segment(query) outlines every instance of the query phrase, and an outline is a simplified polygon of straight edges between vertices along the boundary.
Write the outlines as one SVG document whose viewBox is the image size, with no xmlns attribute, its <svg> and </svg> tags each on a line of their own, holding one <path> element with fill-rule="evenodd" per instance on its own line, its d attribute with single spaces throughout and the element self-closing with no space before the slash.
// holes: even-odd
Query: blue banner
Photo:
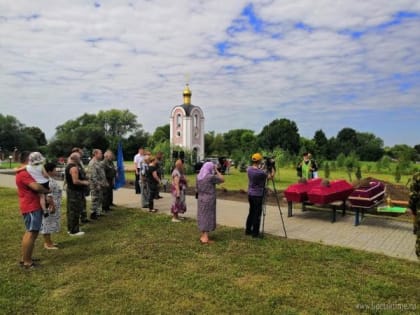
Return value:
<svg viewBox="0 0 420 315">
<path fill-rule="evenodd" d="M 121 142 L 120 140 L 118 144 L 117 157 L 117 173 L 115 181 L 114 189 L 118 189 L 119 188 L 124 187 L 124 186 L 126 182 L 125 178 L 124 161 L 122 146 Z"/>
</svg>

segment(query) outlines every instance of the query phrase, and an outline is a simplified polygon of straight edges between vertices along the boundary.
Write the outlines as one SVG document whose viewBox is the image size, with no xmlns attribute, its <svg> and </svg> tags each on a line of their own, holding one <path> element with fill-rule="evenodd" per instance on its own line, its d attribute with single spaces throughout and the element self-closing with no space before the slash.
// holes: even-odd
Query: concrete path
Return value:
<svg viewBox="0 0 420 315">
<path fill-rule="evenodd" d="M 414 261 L 418 261 L 414 248 L 415 244 L 415 236 L 412 232 L 412 224 L 408 222 L 403 222 L 390 218 L 366 216 L 358 227 L 354 226 L 354 216 L 351 212 L 342 217 L 341 212 L 337 212 L 337 222 L 331 223 L 331 211 L 307 211 L 303 212 L 299 209 L 294 209 L 292 217 L 287 217 L 287 207 L 281 207 L 288 238 L 320 243 L 328 245 L 340 246 L 363 250 Z M 248 204 L 244 202 L 217 199 L 217 223 L 221 225 L 243 228 L 248 213 Z M 284 237 L 284 232 L 281 220 L 280 212 L 277 206 L 266 206 L 265 233 Z M 140 196 L 135 194 L 133 189 L 122 188 L 114 192 L 114 203 L 120 206 L 131 208 L 140 208 Z M 164 198 L 155 201 L 155 207 L 159 209 L 159 213 L 170 214 L 171 195 L 167 193 L 160 193 Z M 187 211 L 184 215 L 191 218 L 196 218 L 197 212 L 196 201 L 193 196 L 187 196 Z M 0 173 L 0 187 L 15 187 L 14 176 Z"/>
</svg>

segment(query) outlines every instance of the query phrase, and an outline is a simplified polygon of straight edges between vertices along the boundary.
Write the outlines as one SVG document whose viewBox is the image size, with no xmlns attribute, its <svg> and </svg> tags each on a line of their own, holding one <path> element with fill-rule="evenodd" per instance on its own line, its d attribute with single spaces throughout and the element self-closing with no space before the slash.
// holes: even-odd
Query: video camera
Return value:
<svg viewBox="0 0 420 315">
<path fill-rule="evenodd" d="M 263 160 L 261 168 L 265 170 L 266 170 L 267 173 L 271 173 L 273 170 L 276 171 L 275 163 L 275 159 L 272 157 L 264 157 Z"/>
</svg>

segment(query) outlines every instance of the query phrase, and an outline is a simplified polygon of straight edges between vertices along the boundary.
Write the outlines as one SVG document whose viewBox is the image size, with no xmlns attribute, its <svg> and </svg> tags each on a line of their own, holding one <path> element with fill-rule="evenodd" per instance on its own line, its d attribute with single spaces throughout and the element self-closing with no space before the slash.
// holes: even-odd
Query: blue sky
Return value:
<svg viewBox="0 0 420 315">
<path fill-rule="evenodd" d="M 263 127 L 276 118 L 286 118 L 296 122 L 301 136 L 312 138 L 316 130 L 322 129 L 329 138 L 345 127 L 372 133 L 383 139 L 386 145 L 403 144 L 414 145 L 420 142 L 420 1 L 357 1 L 313 0 L 210 1 L 111 1 L 61 1 L 9 1 L 0 2 L 0 112 L 4 115 L 12 115 L 28 126 L 38 126 L 51 138 L 56 126 L 85 113 L 95 113 L 113 108 L 127 109 L 136 114 L 145 131 L 152 132 L 157 127 L 168 123 L 171 107 L 182 103 L 182 91 L 187 80 L 190 84 L 193 104 L 201 107 L 205 114 L 206 131 L 225 132 L 232 129 L 247 128 L 259 133 Z"/>
</svg>

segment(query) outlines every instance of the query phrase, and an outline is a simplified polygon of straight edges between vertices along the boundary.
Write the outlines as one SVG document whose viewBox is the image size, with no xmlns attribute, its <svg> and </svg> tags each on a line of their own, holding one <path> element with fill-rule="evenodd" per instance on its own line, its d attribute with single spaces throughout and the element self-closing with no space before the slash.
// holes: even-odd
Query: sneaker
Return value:
<svg viewBox="0 0 420 315">
<path fill-rule="evenodd" d="M 32 264 L 26 265 L 22 263 L 21 266 L 23 269 L 28 270 L 33 270 L 39 267 L 39 265 L 34 263 L 35 262 L 30 263 Z"/>
<path fill-rule="evenodd" d="M 181 220 L 174 218 L 172 218 L 172 222 L 181 222 Z"/>
<path fill-rule="evenodd" d="M 58 250 L 59 248 L 57 246 L 53 245 L 54 246 L 49 246 L 45 244 L 44 243 L 44 248 L 48 250 Z"/>
<path fill-rule="evenodd" d="M 85 234 L 85 232 L 81 231 L 80 231 L 76 233 L 69 233 L 70 236 L 81 236 Z"/>
</svg>

